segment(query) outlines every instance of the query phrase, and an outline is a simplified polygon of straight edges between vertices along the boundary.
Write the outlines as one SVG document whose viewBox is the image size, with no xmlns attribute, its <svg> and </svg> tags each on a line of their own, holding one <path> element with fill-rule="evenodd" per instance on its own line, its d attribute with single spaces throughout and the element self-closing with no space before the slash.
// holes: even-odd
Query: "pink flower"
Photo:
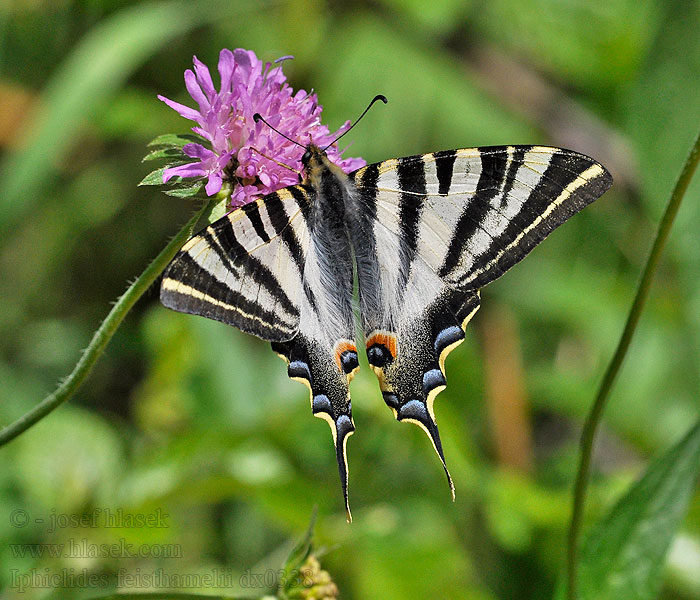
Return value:
<svg viewBox="0 0 700 600">
<path fill-rule="evenodd" d="M 311 143 L 323 148 L 350 127 L 350 120 L 333 134 L 321 122 L 321 109 L 316 94 L 298 90 L 295 94 L 287 83 L 281 67 L 262 63 L 252 51 L 223 49 L 220 53 L 218 67 L 221 83 L 220 91 L 216 91 L 208 68 L 194 56 L 194 70 L 185 71 L 185 82 L 188 92 L 198 105 L 198 111 L 158 95 L 161 100 L 181 115 L 197 124 L 192 130 L 207 141 L 210 148 L 196 142 L 185 145 L 183 150 L 186 155 L 199 161 L 166 169 L 163 176 L 164 183 L 174 176 L 189 177 L 207 177 L 206 192 L 210 196 L 220 191 L 224 179 L 234 184 L 230 204 L 235 207 L 247 203 L 255 196 L 269 193 L 298 182 L 298 172 L 302 170 L 301 158 L 305 150 L 284 138 L 262 122 L 256 123 L 252 117 L 257 112 L 277 130 L 304 145 Z M 335 144 L 326 150 L 329 159 L 348 173 L 367 164 L 360 158 L 343 158 Z M 291 57 L 286 56 L 275 61 L 276 65 Z"/>
</svg>

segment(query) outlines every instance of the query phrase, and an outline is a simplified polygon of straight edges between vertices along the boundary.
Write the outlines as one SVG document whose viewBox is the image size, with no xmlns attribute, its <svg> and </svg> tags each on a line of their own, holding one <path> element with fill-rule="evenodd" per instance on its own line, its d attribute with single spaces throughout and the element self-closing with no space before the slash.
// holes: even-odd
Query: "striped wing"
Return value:
<svg viewBox="0 0 700 600">
<path fill-rule="evenodd" d="M 309 241 L 309 233 L 304 215 L 311 203 L 311 191 L 303 186 L 292 186 L 271 194 L 231 212 L 189 240 L 166 269 L 161 286 L 161 301 L 168 308 L 221 321 L 266 340 L 279 342 L 293 338 L 298 330 L 302 303 L 311 292 L 303 284 L 304 263 Z"/>
<path fill-rule="evenodd" d="M 161 302 L 169 308 L 218 320 L 272 342 L 273 350 L 287 362 L 289 377 L 309 387 L 313 414 L 329 423 L 333 437 L 347 514 L 350 520 L 346 450 L 347 438 L 354 432 L 348 384 L 358 367 L 352 299 L 352 254 L 346 236 L 330 234 L 322 228 L 312 236 L 315 221 L 326 222 L 331 218 L 322 211 L 338 206 L 338 198 L 332 198 L 319 207 L 314 189 L 306 184 L 286 188 L 237 209 L 208 227 L 188 241 L 166 270 L 161 287 Z"/>
<path fill-rule="evenodd" d="M 309 219 L 312 234 L 305 261 L 304 283 L 313 293 L 314 302 L 304 302 L 297 336 L 287 342 L 273 343 L 273 349 L 287 362 L 289 377 L 306 385 L 310 392 L 311 409 L 314 415 L 327 421 L 332 433 L 348 522 L 351 520 L 348 497 L 348 467 L 346 455 L 347 438 L 355 431 L 352 415 L 349 384 L 359 366 L 355 341 L 355 327 L 353 305 L 353 273 L 352 252 L 343 220 L 343 196 L 349 193 L 345 176 L 343 180 L 333 178 L 331 172 L 326 172 L 333 186 L 320 186 Z"/>
<path fill-rule="evenodd" d="M 360 188 L 376 189 L 373 211 L 383 228 L 401 238 L 402 250 L 400 256 L 378 255 L 380 262 L 398 261 L 403 278 L 409 271 L 418 257 L 452 287 L 477 290 L 495 279 L 520 260 L 552 231 L 607 190 L 613 179 L 604 167 L 589 157 L 563 149 L 535 146 L 511 146 L 453 150 L 386 161 L 360 169 L 355 176 Z"/>
<path fill-rule="evenodd" d="M 369 363 L 378 376 L 384 399 L 399 420 L 417 423 L 428 433 L 444 466 L 444 458 L 432 406 L 435 397 L 446 385 L 444 362 L 448 353 L 463 340 L 466 324 L 479 306 L 479 289 L 512 267 L 558 226 L 610 188 L 612 178 L 604 167 L 590 158 L 568 150 L 535 146 L 512 146 L 454 150 L 390 160 L 365 167 L 353 174 L 358 188 L 359 211 L 352 231 L 357 256 L 361 311 Z"/>
</svg>

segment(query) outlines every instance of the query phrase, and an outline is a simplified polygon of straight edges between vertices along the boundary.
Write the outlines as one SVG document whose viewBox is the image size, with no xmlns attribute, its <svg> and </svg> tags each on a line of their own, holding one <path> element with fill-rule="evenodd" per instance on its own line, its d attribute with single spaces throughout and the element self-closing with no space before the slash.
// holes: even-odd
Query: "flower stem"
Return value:
<svg viewBox="0 0 700 600">
<path fill-rule="evenodd" d="M 72 396 L 79 388 L 88 375 L 126 315 L 138 300 L 159 276 L 180 248 L 191 235 L 193 229 L 199 219 L 213 204 L 217 197 L 203 205 L 148 266 L 119 299 L 95 333 L 92 339 L 71 373 L 58 387 L 55 391 L 24 415 L 0 431 L 0 446 L 5 445 L 28 429 Z"/>
<path fill-rule="evenodd" d="M 599 388 L 595 401 L 584 423 L 580 443 L 580 460 L 574 490 L 573 507 L 569 530 L 567 553 L 567 600 L 577 600 L 577 576 L 579 540 L 590 473 L 591 459 L 595 436 L 608 396 L 628 350 L 650 290 L 651 285 L 663 250 L 681 203 L 696 170 L 700 157 L 700 134 L 698 134 L 677 181 L 657 230 L 657 234 L 640 280 L 635 297 L 615 353 L 609 364 Z"/>
</svg>

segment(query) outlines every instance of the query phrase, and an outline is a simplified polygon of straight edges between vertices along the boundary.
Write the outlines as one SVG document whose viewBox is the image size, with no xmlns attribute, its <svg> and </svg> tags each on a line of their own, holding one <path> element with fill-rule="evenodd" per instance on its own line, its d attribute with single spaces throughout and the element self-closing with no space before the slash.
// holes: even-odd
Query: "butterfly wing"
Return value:
<svg viewBox="0 0 700 600">
<path fill-rule="evenodd" d="M 369 362 L 379 379 L 384 398 L 399 420 L 417 423 L 428 433 L 444 466 L 444 458 L 432 406 L 435 397 L 446 385 L 444 362 L 448 353 L 463 340 L 465 325 L 479 307 L 479 289 L 512 267 L 558 226 L 610 188 L 612 180 L 606 169 L 590 158 L 568 150 L 535 146 L 511 146 L 455 150 L 391 160 L 364 167 L 353 174 L 358 190 L 356 216 L 351 226 L 358 270 L 361 312 Z"/>
<path fill-rule="evenodd" d="M 346 442 L 354 430 L 349 393 L 349 382 L 358 367 L 352 304 L 352 270 L 351 253 L 347 237 L 322 227 L 311 233 L 315 221 L 328 221 L 322 214 L 319 218 L 315 190 L 306 184 L 282 189 L 232 212 L 214 223 L 188 241 L 166 270 L 161 287 L 161 300 L 165 307 L 218 320 L 272 342 L 273 348 L 288 364 L 288 376 L 309 386 L 313 414 L 326 420 L 331 427 L 348 517 L 347 479 Z"/>
<path fill-rule="evenodd" d="M 300 332 L 289 342 L 273 342 L 273 350 L 288 364 L 288 374 L 290 378 L 307 386 L 309 390 L 312 411 L 314 415 L 327 421 L 332 432 L 348 523 L 352 520 L 349 507 L 348 488 L 348 467 L 346 449 L 347 439 L 355 430 L 352 414 L 349 387 L 349 383 L 358 368 L 357 351 L 354 341 L 340 335 L 318 334 L 308 334 Z"/>
<path fill-rule="evenodd" d="M 324 197 L 315 202 L 311 217 L 312 232 L 304 267 L 304 285 L 313 292 L 313 302 L 307 302 L 302 311 L 298 334 L 290 341 L 273 344 L 273 349 L 287 362 L 289 376 L 309 387 L 313 414 L 329 423 L 333 437 L 348 522 L 352 520 L 348 500 L 348 468 L 346 454 L 347 439 L 355 430 L 351 410 L 349 383 L 359 366 L 354 338 L 355 330 L 353 304 L 353 274 L 352 253 L 344 226 L 334 211 L 343 205 L 335 198 Z M 342 225 L 339 227 L 327 227 L 330 222 Z"/>
<path fill-rule="evenodd" d="M 229 213 L 190 239 L 166 269 L 161 286 L 161 302 L 167 307 L 182 312 L 199 315 L 218 320 L 269 341 L 282 341 L 292 339 L 298 331 L 304 295 L 303 274 L 309 231 L 303 214 L 309 210 L 309 197 L 300 186 L 294 186 L 266 196 Z"/>
</svg>

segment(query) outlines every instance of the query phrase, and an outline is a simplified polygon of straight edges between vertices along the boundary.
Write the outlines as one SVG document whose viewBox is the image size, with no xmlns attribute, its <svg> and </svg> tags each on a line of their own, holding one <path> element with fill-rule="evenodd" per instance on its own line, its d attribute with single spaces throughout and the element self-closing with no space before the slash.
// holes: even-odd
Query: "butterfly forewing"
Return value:
<svg viewBox="0 0 700 600">
<path fill-rule="evenodd" d="M 454 150 L 390 160 L 360 169 L 354 174 L 364 205 L 378 218 L 375 227 L 386 227 L 400 239 L 405 240 L 410 250 L 417 245 L 417 252 L 391 256 L 386 252 L 384 262 L 405 266 L 407 256 L 418 256 L 446 282 L 456 287 L 478 289 L 497 277 L 520 260 L 551 231 L 606 191 L 612 183 L 612 178 L 604 167 L 589 157 L 568 150 L 537 146 L 506 146 Z"/>
<path fill-rule="evenodd" d="M 169 308 L 218 320 L 270 341 L 284 341 L 292 338 L 298 330 L 304 294 L 303 274 L 307 249 L 309 245 L 309 231 L 304 214 L 310 202 L 310 194 L 300 186 L 276 192 L 231 213 L 215 222 L 188 241 L 166 270 L 161 287 L 161 302 Z"/>
</svg>

